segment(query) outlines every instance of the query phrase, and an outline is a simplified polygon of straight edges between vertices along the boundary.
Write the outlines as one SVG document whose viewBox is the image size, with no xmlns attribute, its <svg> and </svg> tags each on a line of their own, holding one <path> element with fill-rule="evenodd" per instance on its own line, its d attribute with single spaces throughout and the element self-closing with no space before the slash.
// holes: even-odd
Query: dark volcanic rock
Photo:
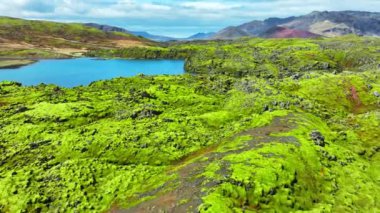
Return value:
<svg viewBox="0 0 380 213">
<path fill-rule="evenodd" d="M 313 140 L 315 145 L 323 147 L 325 146 L 325 139 L 323 135 L 318 131 L 317 130 L 313 130 L 310 135 L 311 139 Z"/>
<path fill-rule="evenodd" d="M 28 110 L 28 108 L 24 106 L 21 106 L 15 110 L 15 113 L 20 113 L 24 112 Z"/>
<path fill-rule="evenodd" d="M 131 118 L 134 119 L 141 118 L 139 119 L 147 118 L 151 118 L 159 115 L 163 113 L 164 112 L 156 110 L 150 109 L 143 109 L 143 110 L 135 112 L 131 115 Z"/>
<path fill-rule="evenodd" d="M 294 80 L 297 80 L 301 78 L 301 74 L 297 73 L 293 75 L 290 77 Z"/>
</svg>

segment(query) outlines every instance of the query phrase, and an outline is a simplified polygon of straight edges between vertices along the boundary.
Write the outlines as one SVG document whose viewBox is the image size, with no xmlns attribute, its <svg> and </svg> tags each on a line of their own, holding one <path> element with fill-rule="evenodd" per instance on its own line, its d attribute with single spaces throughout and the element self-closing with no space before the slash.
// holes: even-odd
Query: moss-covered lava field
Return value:
<svg viewBox="0 0 380 213">
<path fill-rule="evenodd" d="M 349 36 L 335 39 L 243 39 L 235 41 L 174 43 L 161 47 L 105 50 L 92 51 L 87 55 L 103 57 L 142 58 L 185 58 L 187 74 L 176 76 L 140 76 L 99 81 L 86 86 L 64 88 L 53 85 L 23 86 L 16 82 L 0 82 L 0 212 L 246 212 L 380 212 L 380 71 L 380 40 L 376 38 L 362 38 Z"/>
</svg>

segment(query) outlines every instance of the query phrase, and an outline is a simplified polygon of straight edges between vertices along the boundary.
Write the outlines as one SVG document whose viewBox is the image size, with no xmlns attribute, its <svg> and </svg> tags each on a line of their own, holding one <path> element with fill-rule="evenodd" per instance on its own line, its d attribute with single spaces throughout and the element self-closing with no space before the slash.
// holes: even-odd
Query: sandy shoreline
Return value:
<svg viewBox="0 0 380 213">
<path fill-rule="evenodd" d="M 32 64 L 36 62 L 37 62 L 37 60 L 33 60 L 19 59 L 9 59 L 1 60 L 0 58 L 0 69 L 18 68 L 24 66 Z"/>
</svg>

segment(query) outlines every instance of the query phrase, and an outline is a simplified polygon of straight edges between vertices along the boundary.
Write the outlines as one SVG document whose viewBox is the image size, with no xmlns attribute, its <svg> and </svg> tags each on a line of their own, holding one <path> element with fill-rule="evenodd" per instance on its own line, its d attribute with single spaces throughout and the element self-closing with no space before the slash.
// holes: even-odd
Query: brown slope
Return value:
<svg viewBox="0 0 380 213">
<path fill-rule="evenodd" d="M 77 53 L 84 52 L 89 49 L 110 48 L 119 48 L 141 46 L 154 45 L 152 41 L 126 33 L 118 32 L 105 32 L 95 28 L 75 23 L 62 23 L 46 21 L 27 20 L 7 17 L 0 17 L 0 51 L 27 50 L 35 50 L 37 49 L 61 55 L 70 55 L 75 52 Z"/>
<path fill-rule="evenodd" d="M 270 29 L 264 33 L 260 35 L 260 37 L 271 38 L 314 38 L 321 37 L 321 36 L 307 31 L 291 29 L 283 27 L 279 27 L 277 26 Z"/>
</svg>

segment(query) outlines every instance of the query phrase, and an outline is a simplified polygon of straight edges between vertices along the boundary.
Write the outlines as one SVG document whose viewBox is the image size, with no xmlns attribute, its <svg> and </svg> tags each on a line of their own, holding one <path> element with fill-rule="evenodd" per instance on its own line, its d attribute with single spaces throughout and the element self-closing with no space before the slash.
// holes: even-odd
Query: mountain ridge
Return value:
<svg viewBox="0 0 380 213">
<path fill-rule="evenodd" d="M 246 36 L 253 37 L 261 37 L 267 35 L 271 36 L 269 30 L 275 27 L 281 27 L 286 28 L 289 30 L 298 30 L 307 32 L 325 37 L 335 37 L 350 34 L 354 34 L 362 36 L 380 36 L 380 12 L 352 11 L 315 11 L 306 15 L 298 16 L 293 16 L 285 18 L 269 18 L 261 21 L 259 20 L 255 20 L 236 26 L 230 26 L 219 31 L 213 38 L 216 39 L 234 39 Z"/>
<path fill-rule="evenodd" d="M 105 32 L 120 32 L 132 34 L 136 36 L 144 37 L 145 38 L 156 41 L 166 41 L 175 40 L 175 38 L 166 36 L 157 35 L 151 34 L 147 32 L 141 31 L 131 31 L 121 27 L 118 27 L 104 24 L 90 23 L 86 23 L 83 25 L 96 28 Z"/>
<path fill-rule="evenodd" d="M 146 38 L 155 41 L 160 42 L 177 41 L 181 41 L 202 40 L 206 40 L 214 36 L 216 34 L 213 32 L 205 32 L 207 33 L 201 32 L 197 33 L 190 36 L 186 38 L 178 38 L 166 36 L 157 35 L 153 34 L 143 31 L 131 31 L 121 27 L 118 27 L 110 25 L 93 23 L 86 23 L 83 25 L 96 28 L 101 30 L 105 32 L 120 32 L 127 33 Z"/>
</svg>

